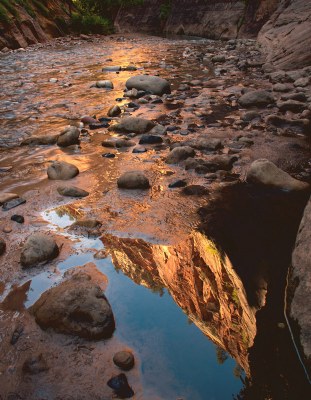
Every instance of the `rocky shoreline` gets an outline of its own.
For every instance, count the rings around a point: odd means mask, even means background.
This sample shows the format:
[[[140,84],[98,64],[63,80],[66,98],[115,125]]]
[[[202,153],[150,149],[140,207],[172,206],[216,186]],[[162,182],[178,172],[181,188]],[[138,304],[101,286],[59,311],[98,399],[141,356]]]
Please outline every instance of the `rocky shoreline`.
[[[104,294],[105,276],[90,266],[81,267],[77,272],[58,277],[57,285],[44,292],[29,310],[23,306],[28,288],[22,286],[39,272],[49,270],[52,276],[57,273],[57,263],[74,253],[73,243],[80,238],[101,237],[105,245],[104,258],[110,252],[116,265],[135,281],[148,287],[166,287],[176,302],[204,333],[239,362],[248,376],[251,387],[254,364],[249,364],[248,351],[256,337],[255,314],[282,301],[280,282],[287,269],[299,222],[310,193],[311,171],[310,165],[311,67],[290,71],[270,71],[255,40],[247,39],[182,41],[157,38],[114,35],[108,38],[90,37],[75,41],[67,38],[3,56],[4,66],[25,61],[33,68],[40,68],[40,51],[45,57],[47,49],[55,54],[61,49],[71,58],[72,70],[66,59],[56,62],[45,77],[28,76],[22,71],[24,82],[12,87],[15,96],[25,89],[25,100],[37,99],[33,109],[22,109],[26,122],[26,135],[22,128],[12,139],[10,119],[4,116],[4,134],[1,140],[0,169],[3,179],[1,186],[1,248],[2,313],[5,331],[1,346],[8,355],[2,362],[3,396],[10,396],[13,383],[32,398],[36,398],[32,382],[26,379],[27,374],[43,374],[50,383],[57,376],[52,355],[42,356],[45,346],[58,353],[70,340],[68,354],[76,348],[94,351],[89,365],[99,362],[108,369],[104,374],[110,388],[118,387],[118,381],[107,380],[116,370],[112,365],[112,353],[123,346],[111,337],[115,327],[113,312]],[[54,232],[41,215],[48,209],[68,216],[70,222],[62,231]],[[76,388],[86,384],[93,396],[110,395],[106,382],[90,384],[90,370]],[[34,348],[36,339],[42,342],[35,360],[17,356],[21,349],[11,351],[13,336],[25,347],[25,357]],[[134,391],[143,397],[137,364],[129,376],[135,383]],[[92,59],[77,71],[76,57],[91,53]],[[14,112],[13,122],[24,128],[15,103],[8,105]],[[76,372],[79,377],[89,358],[82,355]],[[67,396],[66,381],[59,383],[57,395]],[[23,293],[18,305],[11,304],[17,289]],[[269,259],[276,260],[282,246],[286,246],[278,263],[273,265]],[[308,387],[298,373],[301,393]],[[125,384],[127,398],[132,394],[123,376],[118,378]],[[291,378],[287,375],[277,383],[285,386]],[[14,367],[10,366],[10,351],[16,357]],[[186,295],[181,295],[179,289],[189,284]],[[55,104],[48,104],[51,91],[55,96]],[[279,316],[275,325],[284,323],[284,316]],[[5,384],[7,374],[17,377]],[[16,391],[13,398],[22,398],[23,393]],[[248,258],[250,249],[256,256],[255,260]],[[28,344],[19,332],[27,332]],[[304,312],[298,323],[306,324]],[[236,243],[236,229],[242,242]],[[292,266],[297,264],[297,249]],[[276,290],[270,297],[270,289],[279,286]],[[104,343],[91,341],[106,338]],[[276,264],[277,272],[269,273]],[[306,358],[311,357],[306,346]],[[14,159],[23,160],[19,166]],[[246,207],[239,210],[239,202]]]

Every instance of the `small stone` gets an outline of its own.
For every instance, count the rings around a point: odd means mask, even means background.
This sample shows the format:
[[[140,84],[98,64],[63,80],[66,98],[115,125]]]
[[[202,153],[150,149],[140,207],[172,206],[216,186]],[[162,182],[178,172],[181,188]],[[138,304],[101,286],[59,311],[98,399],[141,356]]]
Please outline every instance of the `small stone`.
[[[22,198],[18,198],[11,200],[3,204],[3,210],[6,211],[7,211],[20,205],[26,203],[26,200]]]
[[[56,78],[50,78],[49,82],[52,83],[57,83],[58,81],[58,79]]]
[[[147,149],[145,147],[141,146],[138,146],[134,148],[132,152],[137,154],[141,154],[147,152]]]
[[[160,136],[148,134],[146,134],[141,137],[139,141],[139,144],[158,144],[163,143],[163,138]]]
[[[130,386],[129,385],[126,377],[124,373],[118,375],[113,377],[109,380],[108,379],[107,385],[114,390],[116,396],[120,398],[130,398],[134,396],[134,392]]]
[[[102,68],[102,72],[114,72],[121,71],[121,66],[107,66]]]
[[[58,246],[53,238],[44,234],[36,233],[30,236],[26,241],[21,252],[20,261],[23,267],[31,267],[36,265],[40,263],[49,261],[55,258],[59,255],[59,250]]]
[[[151,130],[155,125],[153,122],[143,118],[128,117],[126,118],[122,118],[120,122],[120,123],[113,125],[109,127],[109,131],[124,132],[142,134],[147,132]]]
[[[79,142],[80,130],[76,127],[72,126],[68,126],[70,127],[65,128],[60,134],[57,140],[57,145],[61,147],[67,147],[75,144],[79,144]]]
[[[59,186],[57,189],[58,193],[64,196],[82,198],[80,197],[85,197],[89,195],[89,192],[86,191],[80,188],[73,186]]]
[[[170,183],[168,187],[171,188],[178,188],[185,187],[187,185],[187,181],[185,180],[178,180],[176,181],[175,181],[171,183]]]
[[[166,163],[171,164],[176,164],[181,161],[185,160],[190,157],[194,157],[195,156],[195,152],[193,148],[188,146],[182,146],[180,147],[176,147],[170,152],[166,158]]]
[[[150,184],[149,180],[142,172],[138,171],[129,171],[120,176],[117,182],[118,187],[120,188],[127,189],[148,189],[150,188]]]
[[[102,81],[97,81],[95,85],[98,88],[113,89],[114,87],[112,82],[108,80],[100,80]]]
[[[191,195],[200,196],[207,195],[209,194],[209,190],[205,187],[200,185],[190,185],[183,188],[183,193],[186,195]]]
[[[115,106],[110,107],[107,113],[108,116],[111,117],[115,117],[119,115],[120,113],[121,115],[121,110],[119,106],[117,105],[113,105]]]
[[[126,85],[127,89],[132,89],[134,88],[138,90],[142,90],[150,92],[153,94],[161,96],[164,94],[170,94],[171,92],[170,85],[168,81],[164,79],[155,76],[147,75],[139,75],[131,78],[127,80]]]
[[[24,217],[21,215],[17,215],[15,214],[11,216],[11,220],[21,224],[24,223]]]
[[[5,233],[9,233],[12,232],[12,228],[10,226],[6,226],[3,228],[3,232]]]
[[[74,165],[66,162],[60,161],[55,161],[48,167],[47,172],[48,178],[52,180],[68,180],[73,178],[77,175],[79,174],[79,169]]]
[[[113,362],[120,368],[123,370],[127,371],[133,368],[135,361],[134,357],[132,353],[128,351],[120,351],[115,354],[113,358]]]
[[[239,104],[244,107],[248,107],[255,106],[262,107],[274,103],[275,100],[272,94],[264,90],[257,90],[255,91],[249,91],[241,96],[239,99]]]
[[[105,153],[101,155],[103,156],[101,157],[108,158],[115,158],[116,155],[113,153]]]

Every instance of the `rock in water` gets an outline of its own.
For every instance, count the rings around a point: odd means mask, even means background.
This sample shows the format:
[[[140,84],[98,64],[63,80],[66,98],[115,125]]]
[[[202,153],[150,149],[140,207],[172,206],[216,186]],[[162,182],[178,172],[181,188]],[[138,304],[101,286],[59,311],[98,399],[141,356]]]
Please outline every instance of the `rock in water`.
[[[81,197],[85,197],[89,195],[89,192],[86,191],[80,188],[73,186],[61,186],[57,188],[58,193],[64,196],[72,197],[76,197],[80,198]]]
[[[112,82],[108,80],[100,80],[102,81],[97,81],[95,85],[98,88],[113,89],[114,87]]]
[[[120,351],[115,354],[113,358],[113,362],[120,368],[123,370],[127,371],[133,368],[135,360],[134,361],[134,357],[132,353],[128,351]]]
[[[278,168],[275,164],[271,162],[266,159],[258,159],[252,163],[247,174],[247,181],[250,182],[262,185],[276,188],[287,191],[296,191],[305,190],[309,188],[309,184],[298,180],[293,178],[289,174],[282,170]]]
[[[57,141],[57,145],[61,147],[65,147],[80,143],[79,142],[80,131],[78,128],[73,126],[68,126],[70,127],[65,128],[60,134]]]
[[[127,118],[122,118],[120,122],[120,123],[114,125],[109,127],[108,131],[124,132],[142,134],[147,132],[151,130],[155,125],[153,122],[142,118],[129,117]]]
[[[275,100],[272,94],[264,90],[257,90],[255,91],[251,91],[246,93],[239,98],[239,104],[244,107],[248,107],[255,106],[262,107],[274,103]]]
[[[129,171],[120,176],[117,182],[117,184],[119,188],[128,189],[148,189],[150,188],[150,184],[148,179],[142,172],[138,171]]]
[[[107,383],[108,386],[113,389],[116,395],[120,398],[130,398],[134,396],[134,393],[132,389],[129,385],[125,374],[123,373],[118,375],[111,378]]]
[[[58,246],[53,238],[39,233],[35,233],[30,236],[26,241],[23,247],[21,254],[20,261],[23,267],[31,267],[36,265],[40,263],[49,261],[53,259],[59,255],[59,250]]]
[[[32,146],[41,145],[51,145],[56,144],[59,136],[59,134],[54,134],[56,135],[50,135],[32,136],[23,140],[21,143],[21,146],[28,145]]]
[[[171,164],[175,164],[181,161],[185,160],[190,157],[194,157],[195,156],[195,152],[194,149],[188,146],[180,146],[182,147],[177,147],[172,150],[168,155],[166,159],[166,163]]]
[[[54,180],[67,180],[71,179],[77,175],[79,174],[79,169],[74,165],[66,162],[60,161],[55,161],[48,167],[47,172],[48,178]]]
[[[158,144],[163,143],[163,138],[160,136],[156,135],[146,134],[141,137],[139,141],[139,144]]]
[[[126,85],[127,89],[134,89],[148,91],[156,95],[170,94],[171,92],[170,85],[168,81],[164,79],[155,76],[147,75],[138,75],[127,80]]]
[[[70,274],[67,280],[43,293],[37,302],[30,308],[30,312],[35,316],[35,320],[42,329],[52,328],[56,332],[65,334],[74,335],[90,340],[97,340],[110,338],[114,332],[115,326],[114,317],[109,303],[103,292],[102,284],[107,282],[105,276],[98,271],[94,265],[93,272],[84,268]]]
[[[110,117],[114,117],[119,115],[120,113],[121,115],[121,110],[119,106],[117,105],[110,107],[107,113],[108,116]]]

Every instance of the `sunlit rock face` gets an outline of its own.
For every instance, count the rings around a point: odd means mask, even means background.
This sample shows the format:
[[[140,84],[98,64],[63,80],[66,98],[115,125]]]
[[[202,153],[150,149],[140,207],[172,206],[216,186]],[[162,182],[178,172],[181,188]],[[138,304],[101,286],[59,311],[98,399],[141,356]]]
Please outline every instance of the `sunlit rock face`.
[[[230,353],[247,373],[249,373],[248,354],[248,348],[252,346],[256,331],[255,312],[248,304],[243,284],[233,268],[226,254],[220,252],[213,243],[200,233],[195,232],[190,235],[188,239],[174,246],[167,246],[148,243],[141,239],[121,238],[110,235],[103,236],[102,240],[111,253],[115,267],[119,268],[135,282],[160,293],[166,287],[175,301],[187,315],[190,320],[196,324],[201,331],[220,347]]]
[[[42,9],[33,4],[29,5],[28,9],[17,3],[13,5],[16,15],[13,16],[8,9],[8,17],[11,22],[7,22],[4,18],[0,22],[0,49],[7,48],[14,49],[27,47],[29,45],[46,41],[53,37],[63,36],[65,34],[64,29],[66,30],[66,25],[69,26],[70,17],[69,16],[69,4],[60,0],[48,0],[44,2],[44,7],[48,10],[45,15]]]

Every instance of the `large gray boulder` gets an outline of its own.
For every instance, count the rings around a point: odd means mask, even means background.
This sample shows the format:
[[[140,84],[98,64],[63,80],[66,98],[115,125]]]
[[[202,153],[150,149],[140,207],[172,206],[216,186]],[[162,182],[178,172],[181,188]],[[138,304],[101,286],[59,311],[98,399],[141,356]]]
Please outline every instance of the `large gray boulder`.
[[[79,169],[74,165],[66,162],[60,161],[55,161],[48,167],[47,172],[48,178],[52,180],[67,180],[71,179],[77,175],[79,174]]]
[[[273,96],[270,92],[263,90],[257,90],[255,91],[250,91],[241,96],[238,101],[241,106],[246,107],[250,107],[254,106],[263,107],[268,105],[274,103],[275,100]]]
[[[142,172],[138,171],[128,171],[120,176],[117,182],[117,184],[119,188],[128,189],[146,189],[150,188],[150,184],[149,180]]]
[[[57,145],[61,147],[65,147],[79,143],[80,130],[78,128],[73,126],[69,126],[64,129],[60,134],[57,141]]]
[[[287,173],[279,168],[273,163],[265,159],[258,159],[252,163],[248,171],[247,176],[247,181],[250,182],[287,191],[297,191],[306,190],[309,188],[309,184],[298,180],[292,177]]]
[[[288,300],[288,310],[291,318],[295,320],[299,327],[299,335],[300,343],[307,361],[306,365],[309,367],[309,374],[311,371],[311,245],[311,232],[310,228],[311,224],[311,199],[310,199],[305,209],[299,229],[295,247],[292,257],[292,267],[289,282],[289,288],[294,289],[293,293]]]
[[[21,252],[20,261],[23,267],[31,267],[40,264],[40,263],[49,261],[57,257],[59,253],[59,248],[55,241],[52,237],[39,233],[35,233],[30,236],[26,241]]]
[[[172,150],[168,155],[166,158],[166,163],[171,164],[176,164],[180,162],[181,161],[185,160],[190,157],[194,157],[195,155],[195,151],[192,147],[186,146],[180,146],[182,147],[177,147]]]
[[[122,118],[118,124],[113,125],[109,127],[108,131],[125,132],[132,133],[141,134],[145,133],[151,130],[155,125],[152,121],[142,118],[130,117],[126,117],[128,118]]]
[[[127,89],[132,89],[134,88],[138,90],[142,90],[151,92],[153,94],[161,96],[162,95],[171,93],[170,85],[168,81],[159,77],[147,75],[138,75],[131,78],[127,80],[126,85]]]
[[[77,272],[70,274],[68,279],[58,285],[43,293],[37,302],[30,308],[30,312],[34,315],[37,323],[42,329],[46,329],[50,328],[59,333],[74,335],[90,340],[94,340],[105,339],[111,337],[115,328],[115,323],[113,314],[109,303],[103,292],[102,282],[99,280],[105,281],[105,277],[98,270],[95,276],[87,270],[81,269]]]

